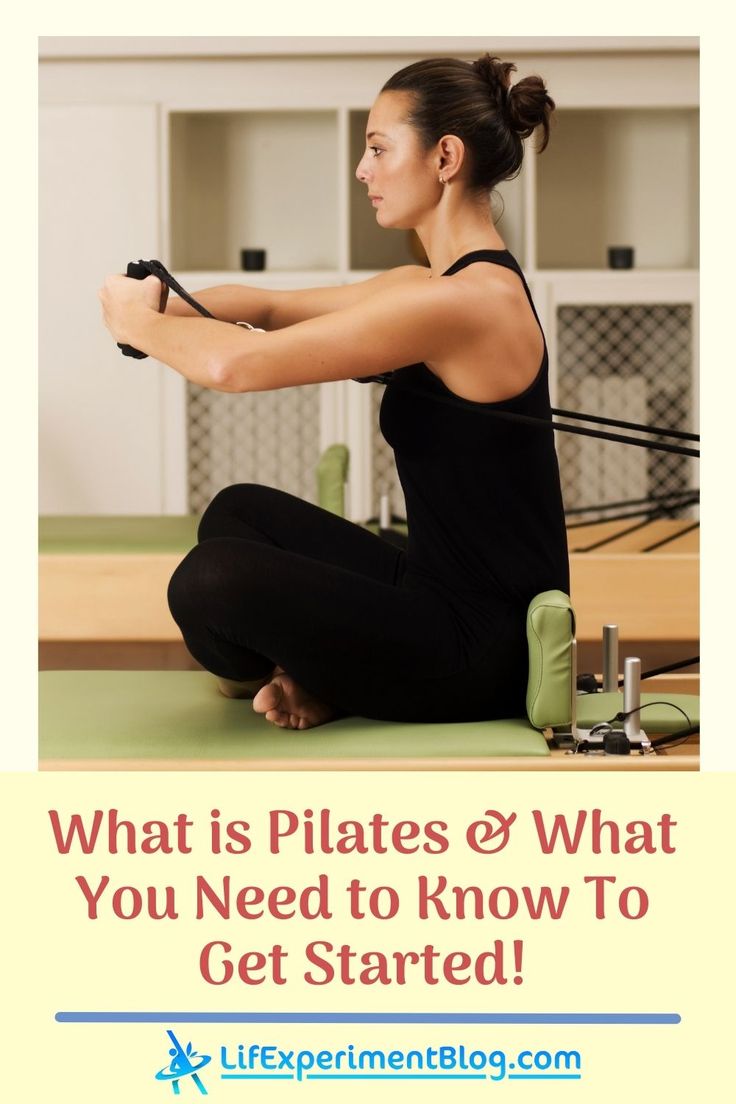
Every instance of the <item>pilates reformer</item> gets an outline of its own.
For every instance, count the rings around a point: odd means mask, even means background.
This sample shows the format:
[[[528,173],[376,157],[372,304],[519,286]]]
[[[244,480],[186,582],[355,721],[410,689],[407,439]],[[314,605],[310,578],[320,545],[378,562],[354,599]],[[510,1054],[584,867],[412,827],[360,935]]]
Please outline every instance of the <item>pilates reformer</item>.
[[[529,667],[525,717],[479,722],[424,724],[381,722],[358,717],[341,718],[311,730],[307,740],[302,732],[272,729],[262,716],[249,710],[246,702],[222,697],[209,673],[198,671],[47,671],[40,674],[39,749],[41,769],[130,770],[269,770],[412,769],[416,770],[509,769],[698,769],[695,755],[669,755],[667,744],[681,737],[683,713],[694,728],[699,722],[699,701],[694,695],[640,694],[637,661],[625,665],[625,691],[578,692],[573,611],[568,597],[557,590],[538,595],[530,604],[527,616]],[[609,638],[606,665],[617,668]],[[646,716],[646,726],[637,722],[639,712]]]

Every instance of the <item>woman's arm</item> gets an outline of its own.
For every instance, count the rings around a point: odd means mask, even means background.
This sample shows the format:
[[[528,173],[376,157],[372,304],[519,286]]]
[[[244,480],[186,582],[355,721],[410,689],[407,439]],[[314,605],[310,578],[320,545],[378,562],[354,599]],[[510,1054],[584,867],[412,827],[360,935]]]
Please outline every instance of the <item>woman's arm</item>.
[[[194,297],[218,320],[230,322],[246,321],[258,328],[273,330],[349,307],[382,290],[427,278],[427,269],[420,266],[404,265],[387,271],[370,278],[347,285],[332,286],[282,291],[232,284],[217,286],[194,293]],[[202,317],[181,298],[171,295],[165,313],[173,317]]]
[[[273,293],[269,290],[237,285],[221,285],[193,293],[193,297],[217,319],[227,322],[247,321],[257,328],[267,328]],[[200,313],[172,292],[169,298],[165,313],[171,317],[182,317],[201,318]]]
[[[458,345],[474,340],[488,325],[487,315],[481,315],[455,280],[412,281],[401,287],[386,288],[347,308],[291,325],[270,333],[255,333],[214,320],[170,317],[158,314],[155,308],[156,290],[152,285],[154,278],[140,282],[116,276],[108,278],[101,294],[106,323],[117,340],[128,343],[167,364],[193,382],[217,390],[229,392],[264,391],[305,384],[353,378],[387,372],[417,361],[443,359],[457,352]]]

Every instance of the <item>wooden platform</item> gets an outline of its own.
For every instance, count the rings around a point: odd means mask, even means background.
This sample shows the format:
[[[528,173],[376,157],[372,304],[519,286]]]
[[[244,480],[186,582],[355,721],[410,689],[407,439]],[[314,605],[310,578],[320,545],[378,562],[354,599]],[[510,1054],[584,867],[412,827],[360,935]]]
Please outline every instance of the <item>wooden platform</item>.
[[[76,548],[62,535],[42,548],[39,563],[39,632],[41,641],[164,642],[180,641],[180,633],[167,608],[166,593],[171,574],[196,539],[195,519],[88,519],[91,532],[99,521],[108,523],[103,544],[89,538]],[[569,531],[572,600],[576,613],[578,642],[599,641],[603,624],[618,623],[622,638],[639,641],[695,641],[699,638],[699,534],[696,530],[649,553],[640,549],[684,529],[688,522],[662,520],[590,552],[577,551],[630,526],[631,522],[608,522]],[[169,522],[164,537],[145,543],[146,524],[139,525],[141,536],[129,542],[125,551],[116,551],[115,521]]]
[[[658,520],[635,532],[624,532],[637,522],[627,521],[606,522],[567,531],[570,558],[572,602],[576,615],[578,641],[600,640],[602,625],[609,623],[619,624],[622,638],[640,641],[695,641],[699,639],[699,530],[692,530],[677,539],[677,534],[689,527],[689,521]],[[642,550],[665,538],[675,536],[668,543],[649,552]],[[589,552],[584,549],[617,534],[614,540]]]

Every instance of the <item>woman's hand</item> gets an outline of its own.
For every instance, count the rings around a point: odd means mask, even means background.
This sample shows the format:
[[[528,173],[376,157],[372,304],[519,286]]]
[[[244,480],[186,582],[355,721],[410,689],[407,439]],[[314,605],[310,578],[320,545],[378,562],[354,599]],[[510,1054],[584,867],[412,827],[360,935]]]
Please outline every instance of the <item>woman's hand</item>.
[[[131,333],[142,314],[158,313],[161,300],[162,283],[156,276],[150,275],[142,281],[116,274],[108,276],[99,292],[99,296],[102,306],[104,324],[117,342],[132,344]]]

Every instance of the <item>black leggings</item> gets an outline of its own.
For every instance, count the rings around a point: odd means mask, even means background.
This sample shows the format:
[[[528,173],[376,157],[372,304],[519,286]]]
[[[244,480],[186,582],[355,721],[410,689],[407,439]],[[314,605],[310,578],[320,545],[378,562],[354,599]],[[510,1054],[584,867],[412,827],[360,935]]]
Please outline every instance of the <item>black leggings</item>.
[[[486,649],[469,649],[452,607],[430,591],[405,579],[406,553],[359,526],[285,492],[254,484],[237,484],[218,493],[201,518],[197,544],[177,568],[168,587],[169,608],[194,659],[218,677],[241,681],[264,678],[277,665],[339,714],[400,721],[463,721],[523,714],[526,676],[526,651],[519,625],[501,614],[497,634],[492,634]]]

